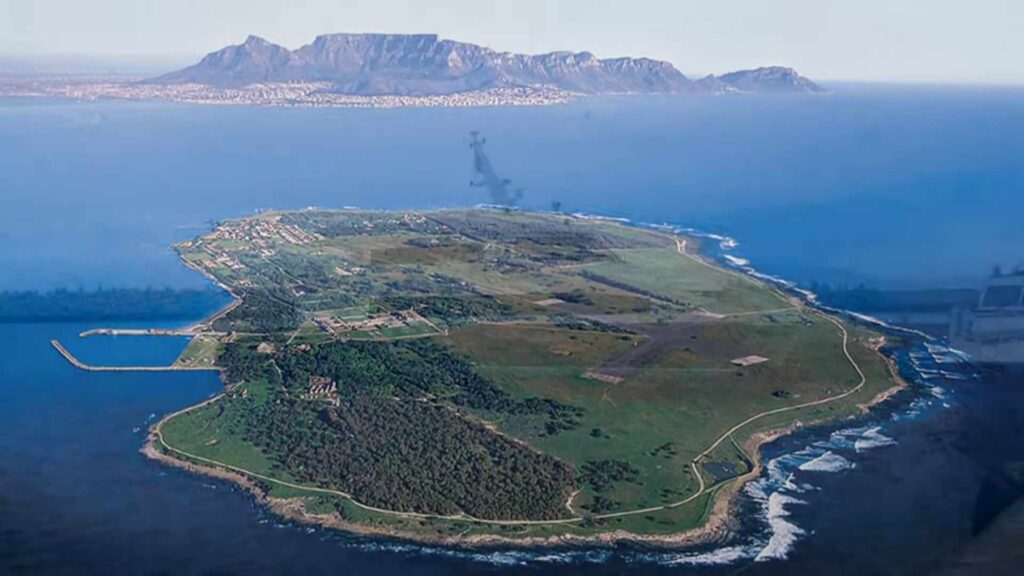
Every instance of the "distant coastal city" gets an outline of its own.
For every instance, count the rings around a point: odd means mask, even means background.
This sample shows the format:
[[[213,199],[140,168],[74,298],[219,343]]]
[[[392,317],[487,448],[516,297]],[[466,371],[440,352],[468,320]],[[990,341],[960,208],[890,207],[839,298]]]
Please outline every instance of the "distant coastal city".
[[[600,59],[590,52],[552,52],[534,55],[500,52],[478,45],[439,38],[436,34],[360,34],[338,33],[318,36],[309,44],[293,50],[256,36],[210,53],[193,65],[155,77],[129,76],[60,76],[18,75],[0,76],[0,96],[67,98],[75,100],[156,100],[203,104],[361,108],[434,107],[530,106],[562,104],[584,96],[616,94],[656,94],[819,93],[825,90],[789,67],[769,66],[690,79],[668,62],[645,58],[623,57]]]
[[[241,87],[226,88],[198,83],[166,84],[147,83],[121,78],[11,77],[0,79],[0,96],[67,98],[77,100],[157,100],[201,104],[259,105],[267,106],[308,107],[383,108],[406,107],[449,107],[547,105],[567,103],[581,95],[549,86],[527,87],[503,87],[446,94],[418,95],[367,95],[345,94],[331,91],[332,85],[326,82],[279,82],[251,84]]]

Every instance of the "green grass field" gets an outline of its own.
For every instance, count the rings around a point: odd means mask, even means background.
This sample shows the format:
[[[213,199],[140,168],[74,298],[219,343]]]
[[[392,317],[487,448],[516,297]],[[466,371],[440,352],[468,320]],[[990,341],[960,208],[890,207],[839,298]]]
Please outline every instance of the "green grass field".
[[[178,366],[187,367],[214,367],[221,348],[220,342],[215,338],[203,335],[199,335],[192,338],[176,360],[174,364]]]
[[[615,259],[583,266],[585,270],[679,300],[718,314],[728,314],[784,308],[791,305],[771,290],[733,272],[712,267],[681,255],[673,247],[668,249],[612,250]]]
[[[639,482],[620,483],[604,495],[619,502],[618,511],[676,502],[696,490],[698,485],[688,463],[730,427],[759,412],[816,400],[853,388],[860,378],[842,353],[840,331],[828,321],[815,317],[809,324],[779,325],[740,320],[704,325],[690,347],[701,352],[671,351],[619,383],[608,383],[583,377],[583,373],[637,341],[608,334],[581,334],[545,327],[470,326],[451,334],[454,347],[474,360],[481,371],[515,395],[549,397],[584,409],[583,422],[578,428],[548,437],[527,437],[532,444],[579,467],[586,462],[610,459],[628,462],[640,471]],[[864,396],[868,398],[891,383],[878,356],[866,348],[863,337],[853,344],[853,353],[868,370],[869,379]],[[771,359],[765,364],[739,369],[729,363],[731,356],[753,352]],[[514,419],[496,423],[504,432],[525,437]],[[718,460],[737,459],[737,453],[726,442]],[[576,500],[584,507],[594,495],[586,488]],[[831,415],[833,408],[822,408],[808,413]],[[792,414],[774,419],[779,422],[792,422]],[[671,450],[658,451],[658,447],[671,445]],[[855,410],[838,407],[846,414]],[[750,432],[760,428],[751,424]]]
[[[162,439],[170,446],[181,451],[287,481],[294,480],[264,455],[261,451],[244,440],[244,425],[238,413],[224,409],[223,402],[218,401],[167,420],[161,427]],[[267,394],[267,383],[256,380],[234,390],[228,394],[247,394],[257,398]]]

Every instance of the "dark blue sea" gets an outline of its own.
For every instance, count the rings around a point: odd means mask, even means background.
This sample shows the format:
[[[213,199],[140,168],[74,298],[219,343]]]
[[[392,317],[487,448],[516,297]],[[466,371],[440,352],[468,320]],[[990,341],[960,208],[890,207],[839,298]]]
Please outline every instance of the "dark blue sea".
[[[822,97],[608,98],[540,108],[325,110],[0,98],[0,290],[96,287],[202,287],[208,281],[180,265],[168,245],[206,230],[216,220],[265,208],[332,207],[398,208],[470,205],[490,200],[473,186],[468,132],[480,129],[497,170],[524,189],[524,206],[590,212],[698,229],[736,239],[731,254],[749,261],[758,271],[796,282],[898,289],[977,286],[995,264],[1010,268],[1024,257],[1024,89],[842,85]],[[76,337],[86,324],[0,324],[0,574],[331,574],[566,573],[921,574],[960,560],[1020,493],[1008,471],[1024,462],[1024,383],[1018,375],[975,368],[934,341],[892,351],[911,388],[860,420],[801,432],[765,447],[766,472],[743,492],[744,519],[731,545],[669,554],[636,548],[460,551],[351,536],[282,523],[230,485],[158,465],[137,453],[152,419],[216,393],[221,385],[214,374],[85,373],[70,367],[48,344],[57,337],[84,360],[98,364],[167,361],[185,344],[180,338]]]

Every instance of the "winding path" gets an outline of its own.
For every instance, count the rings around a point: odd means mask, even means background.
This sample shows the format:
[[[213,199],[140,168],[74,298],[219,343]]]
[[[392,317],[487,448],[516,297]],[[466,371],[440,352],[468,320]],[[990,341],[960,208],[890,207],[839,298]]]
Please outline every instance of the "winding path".
[[[299,490],[342,497],[363,509],[396,517],[422,519],[438,519],[473,522],[480,524],[506,526],[529,526],[560,525],[580,523],[586,519],[582,516],[549,520],[502,520],[478,518],[464,513],[453,515],[428,514],[390,510],[376,507],[359,502],[349,493],[331,489],[305,486],[281,480],[192,454],[172,447],[164,440],[161,429],[162,425],[171,418],[205,406],[222,397],[216,396],[200,404],[180,410],[161,419],[154,427],[154,432],[160,445],[170,452],[210,465],[222,468],[268,482]],[[824,405],[849,397],[862,389],[868,379],[849,351],[849,335],[844,325],[834,318],[825,314],[819,314],[839,329],[842,339],[842,347],[844,355],[857,374],[859,381],[857,385],[839,394],[795,405],[764,411],[751,416],[733,426],[716,438],[714,442],[690,461],[690,466],[699,483],[698,490],[684,499],[672,503],[650,507],[617,512],[593,515],[592,519],[609,519],[661,511],[680,507],[694,501],[715,489],[716,484],[707,484],[700,470],[700,462],[739,430],[766,417]],[[686,242],[677,238],[677,250],[683,255],[709,266],[706,262],[686,252]]]

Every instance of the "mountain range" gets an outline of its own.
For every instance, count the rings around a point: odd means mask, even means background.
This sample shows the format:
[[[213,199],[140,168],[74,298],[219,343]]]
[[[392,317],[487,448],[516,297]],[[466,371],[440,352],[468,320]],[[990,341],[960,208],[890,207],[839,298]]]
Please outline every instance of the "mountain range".
[[[668,62],[645,58],[627,57],[600,59],[589,52],[556,52],[534,55],[499,52],[478,45],[439,38],[433,34],[338,34],[319,35],[312,43],[292,50],[252,35],[244,43],[227,47],[209,54],[196,64],[148,81],[161,84],[201,84],[224,88],[235,88],[257,83],[314,82],[331,84],[331,92],[358,95],[434,95],[476,91],[507,87],[550,87],[581,94],[770,92],[820,92],[821,88],[792,69],[776,66],[706,77],[696,82],[688,78]]]

